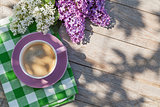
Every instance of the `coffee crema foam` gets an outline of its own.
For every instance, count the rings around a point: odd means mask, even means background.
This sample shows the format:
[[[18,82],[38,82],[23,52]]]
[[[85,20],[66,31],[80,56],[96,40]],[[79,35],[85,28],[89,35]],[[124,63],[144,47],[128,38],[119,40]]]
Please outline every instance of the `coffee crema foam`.
[[[56,58],[55,53],[51,47],[47,44],[42,42],[37,42],[35,43],[34,43],[28,47],[27,47],[23,53],[22,58],[22,64],[24,68],[25,71],[29,74],[36,77],[41,77],[46,75],[50,73],[55,65],[56,63]]]

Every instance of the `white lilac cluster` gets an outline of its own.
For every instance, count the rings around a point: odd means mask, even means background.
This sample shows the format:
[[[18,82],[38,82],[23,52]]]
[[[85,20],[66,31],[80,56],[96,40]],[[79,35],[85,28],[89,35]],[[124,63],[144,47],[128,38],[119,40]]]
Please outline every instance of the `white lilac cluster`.
[[[50,25],[54,23],[55,16],[54,18],[55,11],[54,6],[51,2],[47,4],[43,4],[41,0],[21,0],[14,8],[14,13],[12,23],[10,25],[10,29],[13,33],[15,35],[21,33],[19,34],[24,34],[27,29],[28,26],[34,22],[34,18],[37,23],[37,31],[42,32],[45,34],[48,32],[49,28]]]
[[[45,34],[49,31],[49,27],[54,24],[55,17],[54,16],[55,12],[54,5],[53,6],[51,2],[48,4],[46,4],[42,7],[37,7],[39,6],[35,7],[35,8],[33,12],[33,17],[34,17],[37,24],[37,31],[39,32],[43,32]]]

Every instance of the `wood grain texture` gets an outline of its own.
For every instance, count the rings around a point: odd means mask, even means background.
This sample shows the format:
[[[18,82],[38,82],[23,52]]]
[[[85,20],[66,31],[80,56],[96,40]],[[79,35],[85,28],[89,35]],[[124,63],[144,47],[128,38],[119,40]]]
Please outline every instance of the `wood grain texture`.
[[[128,95],[131,95],[136,93],[143,96],[143,98],[147,98],[152,100],[156,103],[160,100],[160,96],[159,98],[160,92],[160,82],[159,67],[160,69],[159,60],[159,51],[157,52],[147,49],[133,45],[111,38],[95,33],[92,34],[88,31],[86,31],[86,35],[91,35],[91,39],[89,44],[85,45],[76,45],[70,42],[63,26],[60,31],[60,35],[65,39],[64,43],[68,50],[69,56],[70,61],[85,66],[87,66],[93,69],[102,70],[101,72],[105,72],[118,76],[115,78],[110,75],[103,78],[114,78],[110,80],[109,79],[110,84],[119,84],[115,87],[110,87],[112,86],[108,87],[112,89],[117,88],[120,92],[120,87],[128,93],[127,89],[128,90],[133,94]],[[97,85],[92,85],[96,88],[101,87]],[[88,70],[84,70],[84,74],[85,76]],[[98,76],[100,74],[96,74],[93,70],[93,75],[94,73]],[[101,81],[103,81],[102,77],[100,77]],[[100,84],[99,80],[96,84]],[[102,91],[101,88],[98,92]],[[88,85],[88,82],[86,82],[86,85]],[[99,95],[103,96],[103,93]],[[79,67],[75,67],[73,68],[77,68]],[[102,74],[100,75],[104,75],[106,74]],[[113,81],[116,80],[117,78],[117,81]],[[75,74],[76,75],[77,71]]]
[[[142,10],[150,13],[155,14],[160,16],[160,4],[160,0],[148,0],[150,1],[142,0],[110,0],[110,1],[121,4],[127,6],[132,7],[136,9]],[[159,12],[157,12],[158,10]],[[156,12],[158,13],[155,13]]]
[[[8,107],[8,103],[4,94],[4,93],[1,82],[0,83],[0,107]]]
[[[8,16],[12,15],[12,9],[8,7],[4,6],[1,6],[0,4],[0,10],[1,16],[0,14],[0,19],[2,19]]]
[[[104,106],[113,107],[124,107],[125,104],[125,107],[148,107],[146,106],[156,107],[160,106],[157,102],[140,94],[142,92],[138,92],[138,90],[141,91],[143,86],[141,86],[142,84],[135,81],[129,80],[126,79],[115,75],[103,72],[87,67],[82,66],[78,64],[72,63],[71,63],[78,86],[79,93],[76,97],[76,99],[82,101],[82,102],[86,102],[91,104],[94,106],[106,107]],[[128,81],[130,83],[126,84],[123,84],[124,81]],[[138,88],[136,92],[132,91],[136,88],[133,87],[137,87]],[[126,87],[130,87],[132,89],[124,88]],[[132,88],[131,86],[132,83]],[[158,92],[157,95],[158,97]],[[139,83],[139,87],[138,85]]]
[[[156,50],[160,42],[160,17],[155,15],[154,15],[141,11],[118,4],[111,2],[107,2],[111,9],[112,6],[112,9],[110,10],[110,14],[113,16],[116,23],[115,27],[109,30],[106,30],[108,29],[97,26],[95,26],[88,21],[86,23],[86,28],[87,30],[95,32],[108,37],[117,39],[123,42],[127,42],[127,43],[139,46],[145,48],[153,50],[157,51]]]
[[[0,13],[0,19],[2,19],[8,16],[11,16],[13,13],[12,8],[13,10],[13,6],[20,0],[0,0],[0,11],[1,15]]]
[[[84,42],[83,40],[83,44],[78,45],[71,43],[65,30],[64,26],[61,25],[60,34],[64,40],[63,42],[68,50],[69,58],[78,86],[79,93],[76,97],[76,101],[65,105],[63,107],[117,107],[160,107],[160,15],[160,0],[145,1],[147,0],[110,0],[111,2],[107,1],[106,6],[110,15],[114,17],[116,24],[114,28],[109,30],[105,28],[99,27],[92,24],[88,21],[86,23],[86,37]],[[13,5],[18,1],[16,0],[0,0],[0,14],[0,19],[12,14],[12,9]],[[0,86],[0,106],[7,107],[8,105],[3,93],[3,90]]]
[[[128,76],[129,74],[132,79],[132,73],[138,74],[140,77],[141,73],[141,70],[139,69],[138,68],[144,69],[149,73],[149,77],[152,74],[160,72],[158,71],[152,73],[152,68],[154,71],[154,64],[159,64],[159,48],[155,51],[150,50],[130,44],[123,42],[120,41],[113,38],[106,37],[96,33],[91,34],[89,31],[86,31],[86,35],[90,35],[91,37],[90,43],[89,43],[86,45],[77,45],[73,44],[70,42],[65,42],[65,43],[68,48],[69,56],[72,61],[83,64],[84,65],[91,66],[94,68],[100,69],[101,70],[105,70],[105,68],[107,72],[110,72],[115,71],[115,67],[114,62],[116,65],[116,63],[120,65],[125,67],[129,67],[130,73],[127,73]],[[69,41],[69,39],[65,31],[65,29],[63,26],[60,31],[60,35],[67,41]],[[147,79],[147,74],[143,74],[145,75],[141,76]],[[159,84],[160,82],[155,79],[155,81],[153,80],[153,81],[157,83]],[[117,75],[121,75],[123,73],[117,73]],[[126,65],[123,65],[123,62],[125,62]],[[81,53],[82,51],[82,55],[77,53]],[[152,81],[152,80],[151,78],[150,81]]]

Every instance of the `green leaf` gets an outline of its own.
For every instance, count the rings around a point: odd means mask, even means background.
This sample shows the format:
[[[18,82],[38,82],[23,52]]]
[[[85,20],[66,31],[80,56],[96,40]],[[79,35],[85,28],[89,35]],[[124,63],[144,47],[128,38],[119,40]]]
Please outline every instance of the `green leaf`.
[[[35,32],[37,29],[36,25],[38,24],[34,21],[31,25],[28,26],[28,29],[30,33],[33,32]]]
[[[60,39],[58,35],[58,33],[59,29],[62,23],[63,22],[59,20],[57,21],[56,21],[54,25],[50,26],[50,29],[51,33],[57,37],[61,40],[61,37]]]
[[[51,1],[52,4],[54,5],[55,4],[55,0],[49,0],[45,0],[46,3],[49,3]]]
[[[55,23],[59,18],[59,13],[57,9],[56,9],[55,13],[54,17],[55,15]]]
[[[42,2],[41,6],[43,4],[44,5],[46,1],[45,0],[41,0]]]
[[[51,0],[52,4],[54,5],[55,4],[55,0]]]
[[[48,3],[52,0],[45,0],[46,3]]]

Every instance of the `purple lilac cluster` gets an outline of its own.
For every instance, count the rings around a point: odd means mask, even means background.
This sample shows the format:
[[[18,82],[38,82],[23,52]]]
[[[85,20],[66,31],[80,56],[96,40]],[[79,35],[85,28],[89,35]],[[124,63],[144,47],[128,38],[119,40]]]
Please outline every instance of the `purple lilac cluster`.
[[[110,16],[108,15],[106,10],[105,7],[105,0],[88,0],[89,6],[88,4],[89,8],[89,12],[88,16],[92,23],[93,23],[100,26],[105,27],[110,25],[111,19],[110,21]]]
[[[60,20],[63,20],[65,24],[66,28],[66,29],[68,33],[71,38],[71,40],[75,43],[79,43],[84,37],[85,22],[85,18],[88,17],[91,21],[97,25],[103,26],[104,27],[109,25],[110,23],[110,18],[106,11],[104,7],[105,1],[106,0],[58,0],[58,9],[60,16]]]

